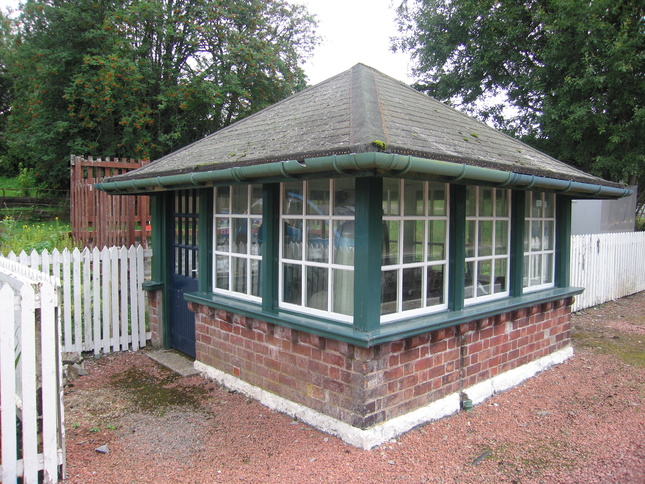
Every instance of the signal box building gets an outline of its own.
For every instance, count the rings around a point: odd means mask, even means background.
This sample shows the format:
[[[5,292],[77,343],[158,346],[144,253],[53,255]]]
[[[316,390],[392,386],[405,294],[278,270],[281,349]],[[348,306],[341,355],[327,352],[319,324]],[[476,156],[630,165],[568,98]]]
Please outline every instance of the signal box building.
[[[145,283],[154,345],[176,349],[194,357],[196,368],[205,375],[359,447],[370,448],[420,424],[448,415],[508,388],[572,355],[570,340],[570,305],[581,289],[569,286],[569,249],[572,198],[617,198],[630,194],[628,189],[575,169],[485,125],[369,67],[361,64],[132,172],[106,180],[97,187],[113,194],[152,195],[153,231],[153,277]]]

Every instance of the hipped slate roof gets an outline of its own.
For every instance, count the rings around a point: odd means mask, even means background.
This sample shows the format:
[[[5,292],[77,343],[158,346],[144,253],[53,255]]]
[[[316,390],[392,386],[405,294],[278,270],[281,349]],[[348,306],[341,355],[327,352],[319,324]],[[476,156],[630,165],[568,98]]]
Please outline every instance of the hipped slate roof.
[[[619,185],[585,173],[536,150],[525,144],[455,110],[368,66],[358,64],[350,69],[288,98],[130,173],[106,180],[99,188],[116,192],[135,192],[122,183],[109,183],[137,180],[136,186],[149,188],[143,179],[158,180],[158,187],[171,187],[177,175],[191,174],[194,178],[206,179],[203,173],[224,170],[233,171],[255,166],[254,173],[262,173],[262,164],[274,168],[280,163],[297,161],[302,164],[317,158],[375,152],[413,157],[420,167],[428,159],[427,175],[433,161],[490,169],[501,172],[615,188]]]

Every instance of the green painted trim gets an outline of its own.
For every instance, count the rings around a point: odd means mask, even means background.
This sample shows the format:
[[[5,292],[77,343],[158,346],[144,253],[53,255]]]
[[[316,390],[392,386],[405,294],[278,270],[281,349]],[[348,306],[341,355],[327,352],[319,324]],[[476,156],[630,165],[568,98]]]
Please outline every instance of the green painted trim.
[[[380,325],[381,291],[381,266],[383,235],[382,207],[383,179],[379,177],[356,178],[355,195],[355,220],[354,281],[354,330],[362,332],[371,332],[377,330]]]
[[[173,221],[170,217],[172,211],[175,194],[171,192],[162,195],[159,199],[152,219],[153,235],[155,230],[155,220],[159,221],[158,245],[156,249],[153,246],[153,253],[159,255],[157,264],[160,275],[154,279],[167,281],[162,290],[162,298],[161,325],[160,334],[162,339],[161,344],[165,349],[170,349],[170,287],[169,280],[172,261],[169,252],[170,242],[173,236],[172,231],[174,230]]]
[[[142,287],[143,291],[152,292],[164,289],[165,284],[163,281],[159,281],[151,280],[149,281],[145,281],[142,283]]]
[[[570,264],[572,209],[572,198],[565,196],[556,196],[556,220],[555,255],[555,285],[558,287],[567,287],[570,282]]]
[[[450,192],[449,236],[449,261],[448,308],[454,311],[462,310],[464,306],[465,276],[466,236],[466,187],[462,185],[450,185]]]
[[[630,195],[632,191],[626,188],[593,183],[579,182],[518,173],[458,163],[383,152],[364,152],[275,162],[220,168],[215,163],[210,170],[177,174],[151,176],[144,178],[130,178],[137,175],[125,175],[120,179],[96,184],[95,188],[114,194],[132,194],[220,185],[278,182],[294,178],[331,177],[339,174],[357,176],[373,176],[375,170],[382,176],[404,176],[458,183],[484,185],[517,189],[554,191],[571,196],[595,198],[618,198]]]
[[[212,187],[199,190],[198,225],[198,287],[200,292],[207,292],[212,290],[213,252],[213,196],[214,196]]]
[[[510,259],[509,296],[514,297],[522,296],[523,291],[524,250],[524,233],[526,225],[525,220],[525,210],[526,192],[522,191],[514,190],[511,193],[511,226]]]
[[[277,182],[272,184],[264,184],[262,194],[263,200],[262,249],[261,275],[262,309],[265,312],[273,312],[277,309],[279,302],[279,288],[277,283],[279,271],[280,211],[280,186]]]
[[[269,312],[263,311],[261,305],[241,300],[209,293],[187,293],[183,296],[189,301],[248,317],[262,320],[274,324],[344,342],[361,347],[371,347],[442,329],[540,304],[572,297],[582,292],[583,288],[556,288],[528,294],[517,298],[509,298],[468,307],[459,311],[447,311],[384,325],[372,332],[359,331],[349,324],[311,317],[304,314],[281,310]]]

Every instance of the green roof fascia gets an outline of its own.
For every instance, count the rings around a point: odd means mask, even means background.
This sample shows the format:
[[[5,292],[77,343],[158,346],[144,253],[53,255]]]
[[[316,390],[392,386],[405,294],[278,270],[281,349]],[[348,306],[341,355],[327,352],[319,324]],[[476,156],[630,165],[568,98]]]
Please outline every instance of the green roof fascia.
[[[222,185],[274,182],[310,177],[320,174],[336,173],[340,176],[359,176],[363,174],[374,175],[374,171],[386,176],[398,177],[411,176],[431,177],[451,183],[482,184],[503,188],[552,191],[573,197],[592,198],[619,198],[628,196],[633,192],[627,188],[523,174],[477,166],[382,152],[364,152],[284,161],[175,174],[103,182],[95,185],[97,189],[116,195],[147,194],[151,192]]]

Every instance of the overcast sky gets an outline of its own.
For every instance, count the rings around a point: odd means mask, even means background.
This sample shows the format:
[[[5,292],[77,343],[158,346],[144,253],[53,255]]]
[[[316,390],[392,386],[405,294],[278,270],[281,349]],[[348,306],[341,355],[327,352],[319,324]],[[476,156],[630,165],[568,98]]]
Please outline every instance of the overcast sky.
[[[315,51],[312,57],[304,67],[311,84],[315,84],[346,70],[360,62],[372,67],[396,79],[409,83],[413,81],[409,74],[409,57],[405,54],[391,52],[389,48],[390,38],[396,34],[395,12],[394,7],[401,0],[286,0],[293,4],[305,4],[310,12],[316,15],[319,23],[318,33],[323,39],[322,43]],[[0,0],[0,8],[10,7],[17,8],[20,0]]]

